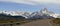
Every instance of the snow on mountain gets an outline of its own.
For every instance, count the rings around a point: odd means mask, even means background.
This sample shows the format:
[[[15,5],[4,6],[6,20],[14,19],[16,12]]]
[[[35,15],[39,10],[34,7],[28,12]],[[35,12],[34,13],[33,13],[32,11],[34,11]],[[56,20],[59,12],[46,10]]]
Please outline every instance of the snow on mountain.
[[[44,15],[48,16],[48,12],[47,8],[45,8],[37,12],[33,12],[29,17],[30,18],[40,18]]]
[[[0,12],[1,13],[14,16],[23,16],[21,15],[25,16],[29,16],[31,13],[32,12],[27,12],[15,11],[8,11],[10,12],[6,11],[1,11],[3,12]]]
[[[56,18],[60,18],[60,14],[54,13],[56,14],[49,15],[55,17]]]
[[[49,10],[46,8],[45,8],[40,11],[41,15],[46,14],[53,17],[58,18],[58,17],[60,14],[55,13],[51,11],[47,11]]]
[[[31,15],[31,12],[27,12],[15,11],[1,11],[0,14],[4,14],[14,16],[22,16],[26,18],[28,18],[29,15]]]
[[[15,16],[23,16],[27,18],[31,18],[35,16],[36,17],[38,18],[44,15],[49,16],[55,17],[56,18],[60,18],[60,14],[55,13],[51,11],[47,11],[49,10],[46,8],[42,9],[39,11],[31,13],[33,12],[27,12],[15,11],[0,11],[0,15],[2,13],[3,14]]]
[[[53,12],[51,12],[47,10],[49,9],[45,8],[35,13],[38,15],[42,15],[41,16],[45,14],[49,15],[52,14],[56,14]]]
[[[59,18],[60,16],[59,17],[60,14],[55,13],[51,11],[47,11],[49,10],[46,8],[43,9],[37,12],[33,12],[29,17],[34,17],[34,16],[38,18],[38,16],[44,16],[42,15],[51,16],[55,18]]]

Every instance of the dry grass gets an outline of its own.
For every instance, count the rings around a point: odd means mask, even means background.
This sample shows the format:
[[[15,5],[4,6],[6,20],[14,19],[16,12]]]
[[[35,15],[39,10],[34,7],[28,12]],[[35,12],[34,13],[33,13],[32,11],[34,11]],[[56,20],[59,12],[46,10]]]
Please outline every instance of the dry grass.
[[[25,20],[0,20],[0,24],[3,23],[12,23],[19,22],[21,24],[27,23],[29,21]]]
[[[54,22],[52,23],[60,24],[60,18],[56,18],[52,20]]]

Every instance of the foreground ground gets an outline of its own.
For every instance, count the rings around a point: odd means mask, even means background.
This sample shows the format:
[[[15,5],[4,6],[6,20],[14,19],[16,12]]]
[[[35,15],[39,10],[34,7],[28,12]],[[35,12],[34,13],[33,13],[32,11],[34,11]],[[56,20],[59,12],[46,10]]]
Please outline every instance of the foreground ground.
[[[53,22],[53,19],[41,19],[43,20],[38,20],[30,22],[31,23],[26,23],[19,26],[60,26],[60,24],[53,23],[56,21]]]
[[[39,20],[28,23],[26,23],[22,25],[19,26],[51,26],[50,21],[49,19],[42,19],[44,20]]]
[[[0,21],[0,26],[60,26],[60,19],[59,18],[57,19],[41,19],[29,21],[30,20],[24,20],[20,21],[22,20],[16,20],[18,21],[14,20],[16,21],[12,20]],[[1,24],[2,21],[3,24]],[[8,21],[8,22],[7,23],[7,21]]]

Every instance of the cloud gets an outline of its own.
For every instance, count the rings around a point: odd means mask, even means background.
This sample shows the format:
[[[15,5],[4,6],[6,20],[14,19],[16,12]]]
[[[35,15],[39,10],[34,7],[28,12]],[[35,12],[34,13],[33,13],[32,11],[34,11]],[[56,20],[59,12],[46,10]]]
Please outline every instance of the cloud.
[[[26,4],[34,5],[41,4],[48,4],[49,3],[60,4],[60,0],[0,0],[0,1],[9,2],[21,3]]]
[[[60,9],[60,0],[0,0],[0,1],[7,2],[19,3],[27,4],[32,5],[36,5],[34,6],[38,5],[36,6],[42,5],[48,7],[54,8],[58,9],[56,8]]]
[[[9,2],[19,3],[28,4],[34,5],[33,1],[27,0],[0,0],[0,1]]]

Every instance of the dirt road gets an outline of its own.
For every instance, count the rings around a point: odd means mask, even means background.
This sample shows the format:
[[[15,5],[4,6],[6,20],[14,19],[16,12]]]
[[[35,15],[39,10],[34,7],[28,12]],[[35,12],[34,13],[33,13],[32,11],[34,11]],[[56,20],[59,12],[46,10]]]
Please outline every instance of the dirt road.
[[[47,19],[42,19],[44,20],[39,20],[28,23],[26,23],[22,25],[19,26],[51,26],[53,25],[48,22],[51,20]]]

